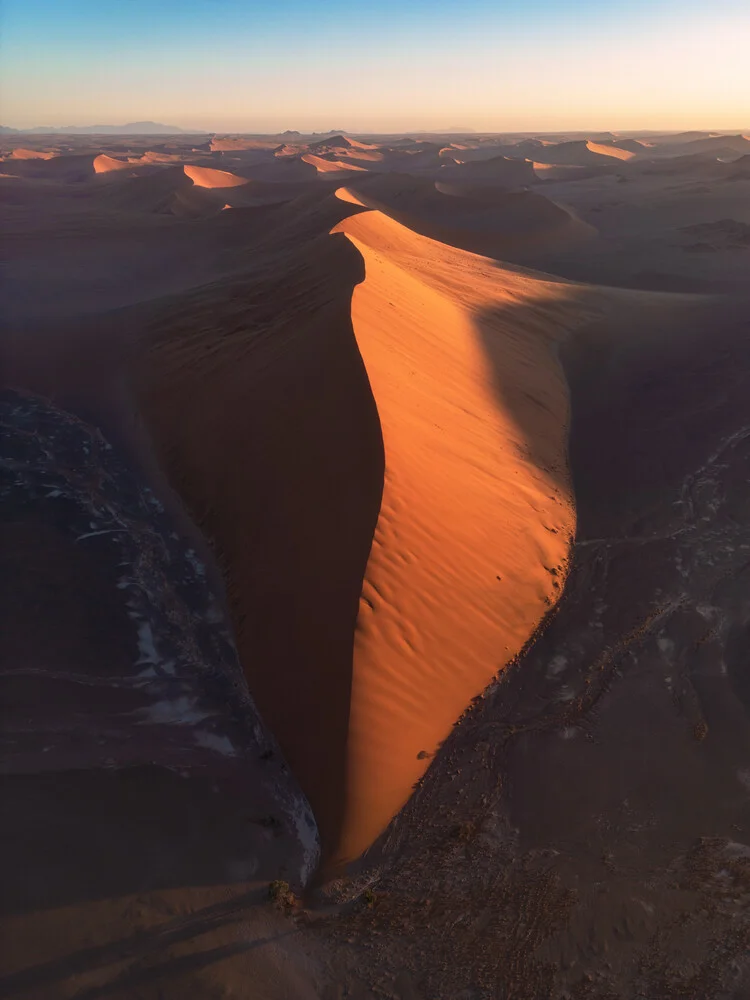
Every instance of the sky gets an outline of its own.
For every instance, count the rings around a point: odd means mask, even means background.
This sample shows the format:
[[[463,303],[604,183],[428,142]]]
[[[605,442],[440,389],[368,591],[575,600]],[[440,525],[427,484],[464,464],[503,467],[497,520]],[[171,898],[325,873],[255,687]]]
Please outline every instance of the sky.
[[[0,123],[14,127],[109,124],[146,120],[211,131],[407,131],[461,127],[481,131],[750,129],[750,0],[260,0],[0,0]]]

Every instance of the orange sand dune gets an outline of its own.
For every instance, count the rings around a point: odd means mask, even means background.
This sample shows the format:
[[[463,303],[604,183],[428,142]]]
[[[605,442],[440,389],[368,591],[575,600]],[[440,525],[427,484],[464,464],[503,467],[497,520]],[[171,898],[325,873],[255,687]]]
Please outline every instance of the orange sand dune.
[[[530,151],[530,157],[537,162],[559,165],[588,166],[608,164],[611,168],[619,160],[625,160],[632,159],[635,154],[621,148],[604,144],[600,144],[585,140],[576,140],[538,147]]]
[[[362,147],[356,147],[349,149],[341,149],[336,151],[335,156],[340,162],[350,163],[349,162],[370,164],[383,162],[388,157],[388,152],[374,147],[370,149]]]
[[[522,261],[532,260],[535,255],[590,239],[596,234],[594,228],[578,219],[568,210],[542,196],[529,191],[509,193],[500,189],[478,187],[467,192],[444,190],[443,183],[406,175],[388,174],[350,183],[352,196],[363,205],[383,212],[422,235],[468,251],[502,259]]]
[[[185,164],[183,169],[187,177],[191,179],[196,187],[207,188],[224,188],[240,186],[248,183],[248,179],[222,170]]]
[[[350,172],[365,171],[366,168],[356,164],[345,162],[335,159],[328,159],[308,153],[302,155],[301,159],[305,162],[315,167],[318,172],[324,174],[331,173]]]
[[[612,172],[610,166],[597,164],[585,166],[568,164],[542,163],[534,161],[533,166],[534,174],[538,180],[554,181],[561,180],[581,180]]]
[[[636,152],[621,145],[596,143],[591,141],[586,141],[586,148],[591,152],[603,156],[609,156],[617,159],[626,160],[632,159],[636,154]]]
[[[1,159],[30,160],[49,160],[60,154],[55,152],[47,151],[41,151],[23,148],[20,147],[15,149],[7,156]]]
[[[369,844],[407,797],[437,745],[470,701],[516,652],[559,592],[574,520],[566,466],[567,390],[555,354],[557,340],[585,317],[577,286],[499,269],[494,262],[424,239],[377,211],[362,211],[354,191],[339,198],[306,196],[274,210],[258,269],[155,305],[152,316],[140,319],[152,347],[144,361],[143,405],[172,481],[214,543],[226,570],[241,656],[254,696],[313,806],[329,861],[354,856]]]
[[[132,169],[133,165],[133,160],[120,160],[109,156],[105,154],[100,154],[94,159],[93,164],[95,173],[100,174],[127,169]]]
[[[119,171],[113,174],[112,180],[101,187],[98,196],[111,208],[121,212],[141,212],[174,215],[184,215],[191,198],[194,205],[202,194],[206,214],[217,209],[209,193],[195,188],[181,166],[166,166],[149,171],[134,171],[132,176],[123,176]]]
[[[377,527],[365,578],[356,633],[347,761],[347,810],[338,850],[339,859],[352,858],[368,846],[406,799],[438,746],[469,702],[522,646],[559,592],[575,523],[566,463],[567,386],[556,356],[556,342],[585,316],[575,287],[499,270],[492,262],[420,237],[378,211],[345,219],[339,226],[364,257],[366,276],[353,295],[352,312],[354,331],[378,408],[385,449],[385,484]],[[356,201],[356,194],[341,192],[346,201]]]
[[[352,149],[365,151],[370,150],[375,151],[380,148],[378,144],[372,143],[366,143],[346,136],[349,147],[354,148]]]

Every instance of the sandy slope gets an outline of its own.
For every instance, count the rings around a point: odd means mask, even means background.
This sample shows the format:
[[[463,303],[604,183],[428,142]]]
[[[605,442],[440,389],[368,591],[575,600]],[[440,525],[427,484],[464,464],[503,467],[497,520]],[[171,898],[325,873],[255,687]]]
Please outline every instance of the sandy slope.
[[[328,159],[324,157],[307,153],[301,157],[303,161],[315,167],[319,174],[364,171],[366,168],[356,164],[344,162],[336,159]]]
[[[385,485],[380,513],[363,589],[356,636],[348,751],[347,811],[338,856],[354,857],[370,843],[405,800],[442,739],[469,702],[522,646],[559,591],[575,519],[565,460],[568,401],[565,382],[555,356],[555,341],[580,319],[575,288],[498,270],[491,262],[420,237],[377,211],[346,219],[340,226],[365,259],[366,278],[353,294],[353,328],[378,408],[385,448]]]
[[[94,170],[96,174],[102,174],[125,169],[132,169],[133,163],[126,160],[122,160],[111,157],[105,154],[101,154],[94,159],[93,164]]]
[[[503,186],[476,184],[456,187],[443,181],[438,181],[395,174],[352,181],[349,186],[354,199],[369,207],[383,212],[407,227],[427,237],[470,252],[505,260],[533,262],[535,256],[555,248],[564,249],[590,240],[596,232],[593,226],[580,220],[570,210],[533,191],[506,191]]]
[[[261,270],[164,305],[149,322],[158,339],[148,361],[147,412],[173,481],[224,558],[242,658],[254,695],[313,804],[328,857],[352,857],[365,848],[403,802],[440,741],[471,699],[522,645],[559,590],[574,519],[565,465],[566,388],[554,356],[554,341],[581,318],[576,287],[501,270],[492,262],[423,238],[375,210],[362,213],[352,193],[347,200],[307,196],[274,210]],[[381,432],[387,465],[383,480]]]
[[[228,172],[216,169],[185,164],[184,169],[186,176],[190,178],[196,187],[207,188],[225,188],[239,186],[249,183],[247,179]]]
[[[171,478],[218,551],[225,570],[241,659],[258,705],[311,799],[325,840],[335,841],[341,822],[354,630],[362,579],[377,517],[383,478],[382,445],[377,413],[350,325],[350,291],[362,276],[361,261],[344,237],[327,235],[348,209],[330,195],[320,214],[312,200],[277,209],[265,225],[270,243],[254,268],[185,296],[163,301],[140,320],[152,345],[143,365],[143,397],[147,418]]]

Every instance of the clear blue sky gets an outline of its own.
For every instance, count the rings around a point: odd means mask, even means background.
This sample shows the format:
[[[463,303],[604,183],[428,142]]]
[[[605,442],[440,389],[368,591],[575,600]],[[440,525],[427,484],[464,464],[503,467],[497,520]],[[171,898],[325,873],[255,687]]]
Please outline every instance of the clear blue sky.
[[[0,122],[14,126],[114,123],[150,119],[183,126],[225,130],[327,129],[386,130],[463,126],[491,130],[541,130],[585,128],[750,128],[750,0],[323,0],[53,0],[0,0]]]

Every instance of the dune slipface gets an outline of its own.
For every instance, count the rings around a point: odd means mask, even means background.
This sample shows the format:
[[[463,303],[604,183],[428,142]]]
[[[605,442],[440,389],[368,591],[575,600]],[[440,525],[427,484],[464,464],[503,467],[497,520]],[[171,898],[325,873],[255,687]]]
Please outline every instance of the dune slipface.
[[[339,226],[364,256],[366,276],[353,295],[353,327],[378,408],[385,448],[385,480],[382,504],[365,578],[356,633],[347,760],[346,812],[337,854],[338,860],[354,857],[367,847],[408,797],[449,728],[501,667],[517,654],[560,591],[574,527],[572,496],[566,466],[567,388],[555,355],[555,341],[581,318],[572,287],[498,271],[491,262],[420,237],[380,213],[370,212],[347,219]]]

